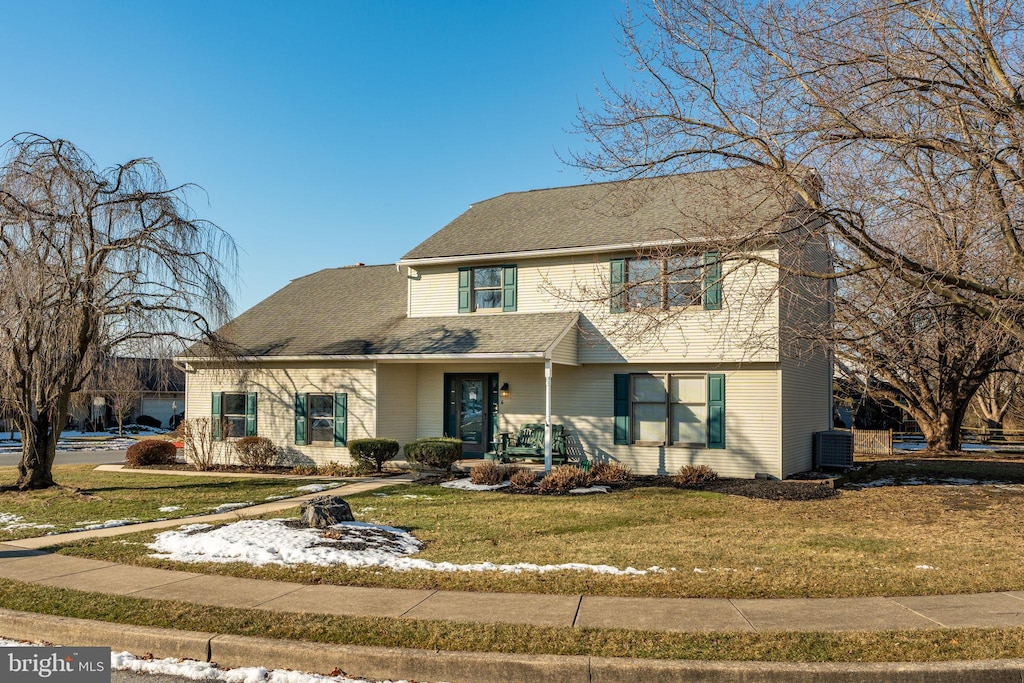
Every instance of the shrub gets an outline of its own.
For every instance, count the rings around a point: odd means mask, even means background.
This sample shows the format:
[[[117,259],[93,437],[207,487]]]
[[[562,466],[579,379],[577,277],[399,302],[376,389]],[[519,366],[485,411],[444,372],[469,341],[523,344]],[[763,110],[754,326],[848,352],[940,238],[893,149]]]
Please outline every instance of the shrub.
[[[398,441],[392,439],[376,438],[351,439],[348,443],[348,449],[351,456],[358,462],[374,468],[376,472],[381,472],[383,463],[390,461],[397,455],[400,449]]]
[[[538,487],[541,492],[552,493],[563,493],[575,488],[590,486],[591,476],[576,465],[562,465],[551,470],[540,482]]]
[[[138,425],[150,427],[155,428],[159,428],[162,426],[160,420],[157,419],[148,415],[139,415],[134,422]]]
[[[591,467],[590,472],[591,478],[593,482],[605,484],[625,484],[632,480],[633,474],[631,469],[619,463],[609,462],[597,462]]]
[[[297,465],[292,467],[291,474],[298,476],[313,476],[319,474],[317,465],[307,464]]]
[[[344,465],[336,461],[331,461],[323,465],[317,466],[312,466],[313,473],[321,476],[342,477],[352,476],[354,473],[354,468],[349,465]]]
[[[672,480],[675,485],[685,487],[701,486],[716,481],[718,477],[717,473],[707,465],[683,465],[677,474],[672,476]]]
[[[218,445],[213,441],[211,419],[207,417],[201,417],[183,420],[179,426],[179,431],[183,442],[186,459],[190,461],[197,470],[204,471],[213,469],[217,458]]]
[[[461,439],[445,437],[428,437],[404,444],[404,453],[407,460],[412,463],[449,471],[452,465],[461,458],[463,445]]]
[[[508,478],[512,489],[521,491],[529,488],[533,486],[536,480],[536,476],[535,472],[528,468],[519,466],[513,466],[507,469]]]
[[[239,461],[244,466],[259,469],[268,468],[276,463],[278,450],[271,440],[265,437],[255,436],[246,436],[235,441],[233,445]]]
[[[135,467],[149,465],[172,464],[176,462],[176,448],[172,442],[156,439],[146,439],[133,444],[127,449],[126,460],[128,464]]]
[[[470,478],[473,484],[492,486],[500,484],[505,479],[505,472],[503,468],[491,461],[485,461],[473,466],[470,472]]]

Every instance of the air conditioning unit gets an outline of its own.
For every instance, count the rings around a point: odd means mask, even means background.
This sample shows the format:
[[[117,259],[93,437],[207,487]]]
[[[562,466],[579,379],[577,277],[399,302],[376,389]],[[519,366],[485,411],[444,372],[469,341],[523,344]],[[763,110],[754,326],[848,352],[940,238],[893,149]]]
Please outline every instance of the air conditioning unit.
[[[852,468],[854,464],[853,434],[847,431],[830,430],[813,433],[813,448],[816,467]]]

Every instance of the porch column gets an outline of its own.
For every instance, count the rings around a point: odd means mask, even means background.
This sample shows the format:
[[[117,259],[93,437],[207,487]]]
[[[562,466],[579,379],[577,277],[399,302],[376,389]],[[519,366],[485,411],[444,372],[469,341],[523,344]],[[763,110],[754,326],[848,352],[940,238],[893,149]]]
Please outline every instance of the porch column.
[[[551,413],[552,370],[552,361],[546,358],[544,371],[545,377],[545,422],[544,445],[544,462],[545,472],[550,472],[552,465],[552,436]]]

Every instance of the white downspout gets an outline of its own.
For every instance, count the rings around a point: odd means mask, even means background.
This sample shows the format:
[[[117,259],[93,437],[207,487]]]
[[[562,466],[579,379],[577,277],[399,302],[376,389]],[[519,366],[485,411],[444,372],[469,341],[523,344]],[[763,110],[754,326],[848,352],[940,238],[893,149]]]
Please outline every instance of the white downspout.
[[[552,465],[552,426],[551,421],[552,363],[551,359],[545,359],[545,423],[544,446],[544,462],[545,472],[550,472]]]

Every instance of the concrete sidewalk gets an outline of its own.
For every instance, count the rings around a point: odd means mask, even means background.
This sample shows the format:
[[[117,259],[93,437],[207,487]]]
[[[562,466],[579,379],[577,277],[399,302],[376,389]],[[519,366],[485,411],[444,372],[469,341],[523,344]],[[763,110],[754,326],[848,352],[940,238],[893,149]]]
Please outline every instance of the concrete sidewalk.
[[[283,612],[372,617],[395,617],[477,623],[527,624],[562,627],[623,628],[659,631],[805,631],[898,630],[952,627],[1024,627],[1024,592],[922,597],[814,599],[750,599],[632,598],[580,595],[498,594],[432,590],[415,590],[303,584],[260,580],[120,565],[115,563],[45,553],[24,542],[0,544],[0,577],[43,585],[110,594]]]

